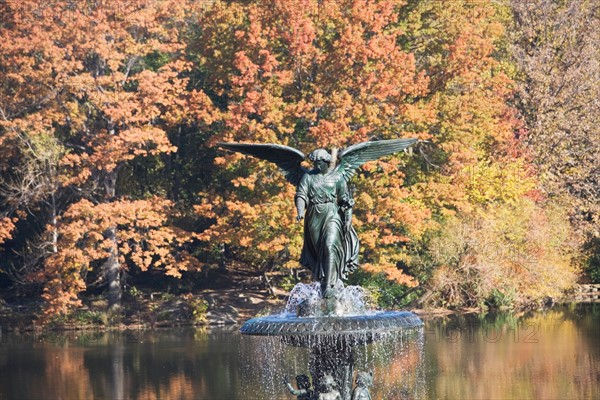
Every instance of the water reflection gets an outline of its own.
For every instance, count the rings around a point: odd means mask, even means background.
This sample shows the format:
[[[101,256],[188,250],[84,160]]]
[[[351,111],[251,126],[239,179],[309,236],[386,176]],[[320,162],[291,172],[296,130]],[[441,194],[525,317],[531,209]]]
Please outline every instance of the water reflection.
[[[215,330],[172,330],[145,332],[129,331],[122,333],[78,333],[35,335],[2,335],[0,346],[0,399],[228,399],[292,399],[280,383],[283,375],[306,373],[306,352],[302,349],[280,348],[273,352],[264,341],[247,340],[239,335],[236,328]],[[399,346],[397,342],[381,345],[376,351],[371,347],[357,354],[358,367],[374,369],[375,381],[372,393],[374,399],[435,398],[464,399],[536,398],[547,399],[570,398],[600,398],[600,306],[581,307],[561,308],[518,316],[466,316],[426,320],[423,340],[412,338]],[[277,363],[276,371],[268,367]]]
[[[585,399],[600,398],[600,307],[559,308],[520,316],[457,317],[426,322],[426,360],[428,371],[429,396],[433,398],[470,399]]]
[[[225,399],[238,398],[240,379],[238,360],[238,334],[236,330],[208,332],[188,330],[169,331],[79,334],[75,333],[34,336],[5,336],[0,354],[0,398],[15,399],[90,399],[94,398],[115,399]]]

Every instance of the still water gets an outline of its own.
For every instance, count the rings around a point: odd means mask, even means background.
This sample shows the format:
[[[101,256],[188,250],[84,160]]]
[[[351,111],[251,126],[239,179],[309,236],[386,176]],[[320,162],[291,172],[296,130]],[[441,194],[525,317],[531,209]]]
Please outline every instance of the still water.
[[[236,329],[131,331],[117,333],[80,333],[29,335],[3,334],[0,338],[0,399],[207,399],[211,400],[258,399],[295,399],[286,393],[280,382],[284,375],[306,373],[306,353],[303,349],[285,348],[277,343],[240,336]],[[544,311],[515,316],[502,315],[479,317],[475,315],[426,319],[425,329],[417,334],[399,337],[393,342],[358,350],[356,358],[359,369],[372,369],[376,375],[372,394],[374,399],[418,398],[431,399],[600,399],[600,305],[581,305],[576,307],[557,307]]]

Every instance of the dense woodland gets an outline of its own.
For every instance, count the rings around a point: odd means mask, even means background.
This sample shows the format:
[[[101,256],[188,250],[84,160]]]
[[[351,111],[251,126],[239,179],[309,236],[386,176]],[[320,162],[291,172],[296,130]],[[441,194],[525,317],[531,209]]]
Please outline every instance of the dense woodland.
[[[423,140],[408,152],[366,164],[352,180],[355,192],[354,223],[361,240],[361,269],[350,280],[368,287],[381,306],[398,307],[412,302],[427,307],[526,307],[559,297],[578,281],[600,282],[599,230],[600,56],[600,11],[597,2],[584,0],[561,1],[301,0],[213,1],[191,0],[23,0],[0,4],[0,284],[5,302],[38,301],[42,318],[70,314],[92,297],[105,297],[109,308],[116,311],[127,297],[147,291],[168,291],[175,295],[197,294],[236,274],[279,277],[269,284],[285,288],[309,277],[298,265],[303,227],[295,222],[294,189],[271,164],[217,149],[221,141],[268,142],[293,146],[307,153],[318,147],[344,147],[361,141],[413,137]]]

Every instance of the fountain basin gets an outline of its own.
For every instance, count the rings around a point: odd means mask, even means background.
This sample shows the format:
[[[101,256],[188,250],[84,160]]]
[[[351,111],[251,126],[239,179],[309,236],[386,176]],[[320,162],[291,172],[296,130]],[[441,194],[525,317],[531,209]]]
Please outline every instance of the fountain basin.
[[[335,337],[344,341],[348,340],[357,343],[368,343],[395,332],[422,327],[423,323],[420,318],[411,312],[403,311],[380,311],[361,315],[314,317],[301,317],[282,315],[273,315],[254,318],[246,321],[240,330],[241,334],[263,336],[280,336],[290,344],[302,346],[324,337]]]

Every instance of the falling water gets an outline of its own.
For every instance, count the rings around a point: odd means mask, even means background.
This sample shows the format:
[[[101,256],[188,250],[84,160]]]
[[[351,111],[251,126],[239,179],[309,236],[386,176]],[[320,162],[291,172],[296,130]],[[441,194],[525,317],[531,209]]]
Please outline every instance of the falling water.
[[[425,382],[424,351],[423,353],[424,335],[421,329],[396,332],[374,343],[357,345],[354,350],[355,371],[371,371],[374,377],[371,393],[374,399],[426,399],[427,388]],[[279,337],[253,337],[245,336],[244,341],[245,355],[244,359],[243,382],[244,398],[270,400],[292,398],[282,381],[286,375],[295,388],[295,375],[304,374],[310,376],[308,369],[310,355],[307,349],[286,345]],[[321,337],[313,337],[311,345],[316,346],[332,339]],[[249,382],[260,382],[255,388]]]

